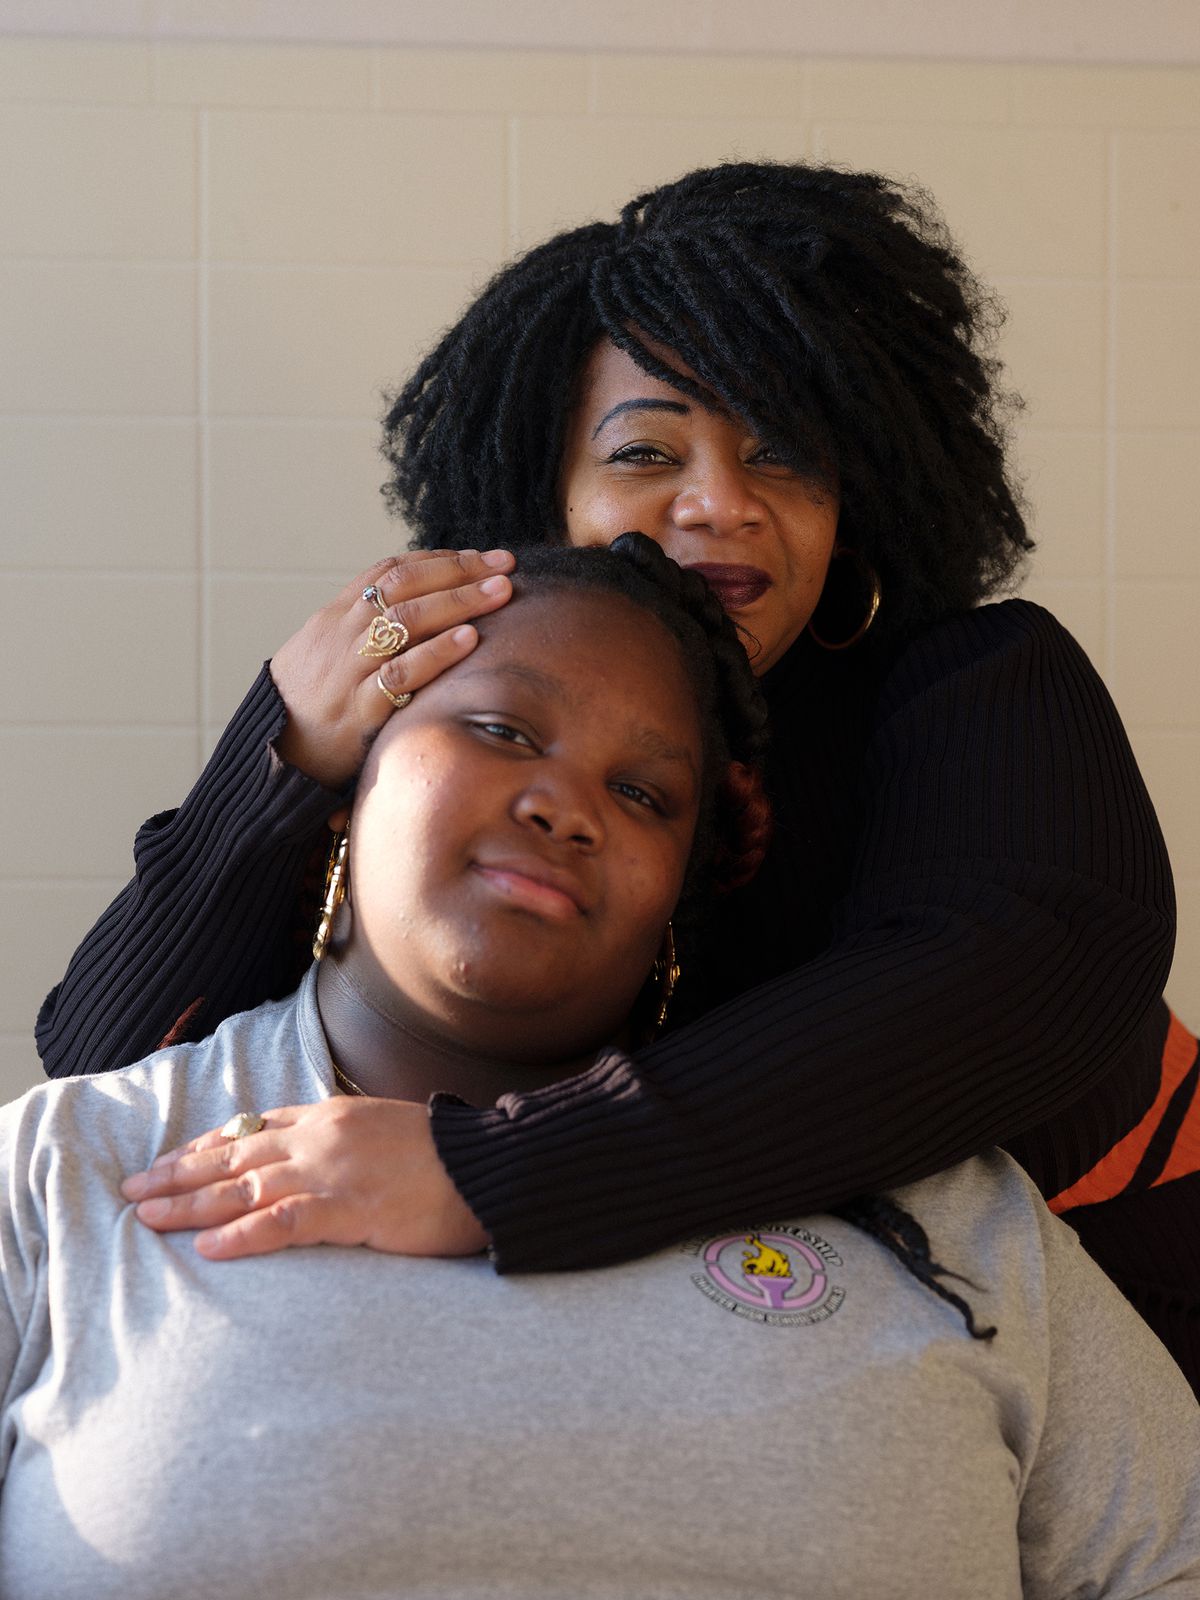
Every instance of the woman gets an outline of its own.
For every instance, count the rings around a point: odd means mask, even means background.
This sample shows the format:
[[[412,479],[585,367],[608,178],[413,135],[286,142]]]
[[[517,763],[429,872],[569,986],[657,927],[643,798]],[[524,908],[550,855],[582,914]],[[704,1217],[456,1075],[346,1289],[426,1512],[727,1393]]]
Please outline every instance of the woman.
[[[700,873],[744,871],[755,851],[744,823],[761,720],[739,645],[703,588],[630,540],[632,551],[552,554],[519,569],[519,599],[487,624],[473,660],[430,684],[375,741],[355,797],[345,904],[336,873],[319,934],[328,951],[292,998],[231,1019],[204,1045],[176,1047],[122,1073],[38,1089],[0,1116],[7,1201],[0,1224],[4,1479],[0,1500],[0,1585],[7,1597],[288,1595],[776,1594],[1021,1595],[1173,1593],[1200,1574],[1200,1418],[1170,1360],[1007,1158],[994,1152],[907,1192],[997,1334],[972,1340],[957,1312],[860,1229],[835,1216],[741,1228],[610,1271],[500,1279],[480,1260],[414,1261],[353,1249],[297,1250],[249,1264],[203,1261],[186,1238],[139,1228],[116,1190],[124,1165],[262,1098],[386,1114],[444,1082],[483,1105],[572,1071],[662,1009],[656,958],[673,918],[684,946]],[[234,1151],[277,1141],[296,1108],[229,1131]],[[913,1220],[892,1208],[893,1227],[911,1238]]]
[[[1200,1263],[1196,1045],[1161,1004],[1173,944],[1173,889],[1159,830],[1112,704],[1082,653],[1045,612],[1020,602],[971,609],[1001,585],[1029,545],[1004,461],[1003,406],[986,340],[996,317],[926,205],[881,178],[816,167],[733,166],[698,172],[630,204],[619,221],[561,235],[504,270],[418,369],[386,421],[393,494],[428,553],[368,573],[411,645],[382,664],[355,654],[368,608],[355,584],[273,658],[184,806],[139,836],[137,877],[93,931],[40,1017],[39,1043],[51,1075],[115,1066],[152,1047],[185,1011],[190,1037],[292,981],[279,931],[293,924],[315,833],[346,800],[365,745],[393,705],[474,646],[468,620],[506,600],[505,555],[446,554],[484,514],[493,537],[514,545],[531,524],[586,545],[637,527],[708,577],[741,627],[765,687],[774,733],[769,780],[779,823],[767,870],[730,905],[685,974],[677,1029],[655,1045],[492,1111],[439,1105],[428,1144],[397,1145],[388,1170],[356,1164],[350,1124],[341,1132],[338,1186],[320,1176],[329,1149],[317,1116],[294,1131],[293,1167],[327,1204],[235,1216],[204,1187],[222,1156],[202,1149],[157,1175],[171,1221],[217,1225],[212,1247],[232,1252],[318,1237],[335,1213],[385,1210],[394,1249],[446,1222],[443,1249],[475,1248],[486,1236],[502,1269],[568,1267],[626,1258],[747,1211],[800,1211],[923,1176],[998,1141],[1012,1149],[1048,1198],[1063,1197],[1089,1247],[1200,1383]],[[415,1159],[432,1182],[415,1197],[406,1175]]]

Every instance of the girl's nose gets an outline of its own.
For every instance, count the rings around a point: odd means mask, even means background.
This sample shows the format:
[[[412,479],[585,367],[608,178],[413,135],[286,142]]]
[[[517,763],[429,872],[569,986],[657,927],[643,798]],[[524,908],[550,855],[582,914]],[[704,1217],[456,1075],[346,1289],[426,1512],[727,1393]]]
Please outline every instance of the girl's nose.
[[[550,776],[542,774],[537,781],[526,786],[518,796],[514,806],[514,815],[517,820],[560,843],[571,843],[588,850],[596,850],[603,842],[603,824],[596,808],[585,796],[581,787],[565,775]]]

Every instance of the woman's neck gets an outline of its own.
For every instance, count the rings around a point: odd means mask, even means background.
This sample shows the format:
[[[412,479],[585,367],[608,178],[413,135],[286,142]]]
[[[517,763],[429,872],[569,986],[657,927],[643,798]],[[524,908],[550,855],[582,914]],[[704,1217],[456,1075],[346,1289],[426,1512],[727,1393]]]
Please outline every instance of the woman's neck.
[[[565,1062],[535,1063],[513,1060],[491,1050],[482,1053],[448,1037],[394,994],[381,995],[374,984],[356,971],[353,959],[331,951],[317,972],[317,998],[320,1017],[332,1059],[343,1076],[367,1095],[425,1102],[434,1092],[454,1093],[474,1106],[490,1107],[505,1093],[533,1091],[583,1070],[592,1060],[591,1054]]]

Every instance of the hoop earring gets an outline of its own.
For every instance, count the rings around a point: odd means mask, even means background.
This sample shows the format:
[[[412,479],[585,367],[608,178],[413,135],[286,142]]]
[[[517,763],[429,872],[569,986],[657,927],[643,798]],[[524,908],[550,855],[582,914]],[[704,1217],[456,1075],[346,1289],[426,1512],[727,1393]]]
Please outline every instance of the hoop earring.
[[[321,961],[328,948],[334,917],[344,898],[346,886],[349,827],[348,822],[346,828],[334,837],[329,853],[323,897],[317,926],[312,945],[314,960]]]
[[[864,586],[869,585],[869,599],[865,618],[854,632],[841,641],[830,641],[820,635],[814,627],[812,619],[808,622],[807,631],[817,645],[826,651],[836,652],[850,648],[861,640],[872,626],[880,607],[882,595],[880,581],[874,569],[859,552],[846,549],[836,549],[832,559],[836,561],[847,557],[853,561]]]
[[[668,921],[661,950],[653,965],[652,972],[658,992],[658,1004],[653,1026],[654,1033],[660,1031],[664,1024],[673,993],[681,975],[681,970],[677,960],[672,923]]]

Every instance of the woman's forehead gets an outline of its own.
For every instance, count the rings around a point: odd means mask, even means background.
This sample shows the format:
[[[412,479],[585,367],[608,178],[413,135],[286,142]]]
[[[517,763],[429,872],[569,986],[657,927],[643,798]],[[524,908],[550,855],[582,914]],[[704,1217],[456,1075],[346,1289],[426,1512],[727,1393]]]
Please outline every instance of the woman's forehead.
[[[584,401],[601,401],[612,394],[624,391],[633,392],[641,389],[649,393],[662,392],[686,404],[694,403],[686,392],[649,373],[626,351],[605,337],[592,348],[584,364],[580,394]],[[698,377],[673,349],[647,337],[644,342],[647,350],[668,369],[677,373],[692,384],[700,384]]]

